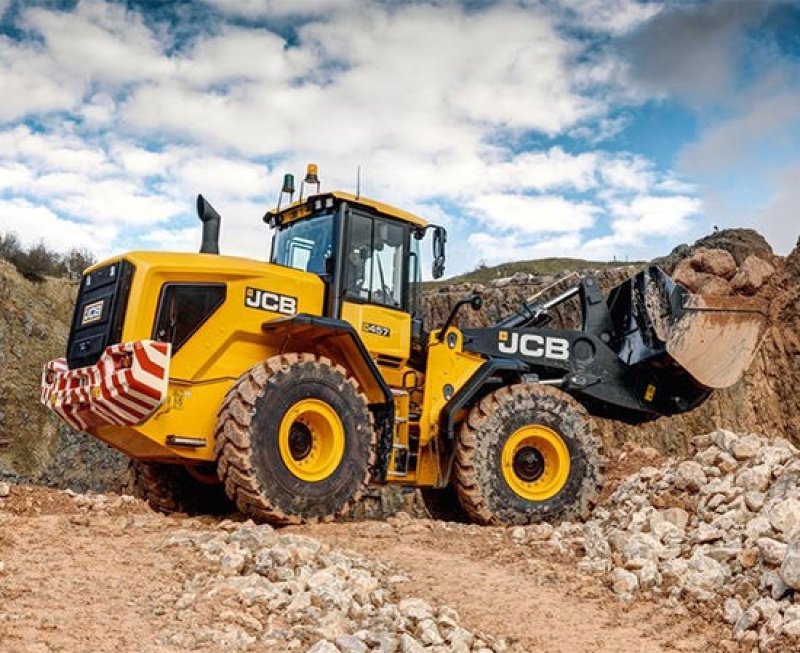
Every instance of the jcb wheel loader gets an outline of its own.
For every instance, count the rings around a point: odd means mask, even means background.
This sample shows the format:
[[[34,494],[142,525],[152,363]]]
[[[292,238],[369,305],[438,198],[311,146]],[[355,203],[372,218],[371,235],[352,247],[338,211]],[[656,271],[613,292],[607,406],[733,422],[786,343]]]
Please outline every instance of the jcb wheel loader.
[[[765,317],[757,305],[738,300],[694,297],[657,268],[647,268],[604,296],[590,275],[553,299],[525,301],[518,312],[487,328],[459,329],[456,314],[466,305],[480,311],[482,300],[477,294],[459,301],[443,325],[424,325],[420,316],[420,240],[433,234],[433,277],[444,271],[446,231],[412,214],[367,198],[342,192],[320,192],[314,167],[303,182],[317,184],[316,194],[294,201],[294,182],[288,174],[283,191],[291,200],[263,216],[274,232],[269,263],[218,255],[219,214],[199,195],[198,213],[204,227],[200,254],[131,252],[88,268],[82,277],[65,358],[48,362],[42,374],[42,401],[69,424],[125,452],[132,460],[135,491],[159,510],[214,510],[228,497],[243,513],[275,523],[332,519],[347,512],[369,483],[418,487],[433,516],[468,519],[483,524],[522,524],[582,515],[590,508],[601,484],[601,446],[593,430],[591,414],[636,422],[690,410],[705,400],[713,389],[732,385],[749,365],[764,332]],[[575,297],[580,306],[581,322],[575,329],[550,328],[553,308]]]

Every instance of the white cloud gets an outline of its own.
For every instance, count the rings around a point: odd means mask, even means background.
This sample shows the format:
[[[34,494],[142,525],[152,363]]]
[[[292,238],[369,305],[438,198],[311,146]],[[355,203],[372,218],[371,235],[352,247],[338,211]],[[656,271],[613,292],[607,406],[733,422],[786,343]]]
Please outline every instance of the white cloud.
[[[470,235],[467,240],[474,261],[484,260],[487,264],[503,261],[516,261],[557,256],[565,256],[579,253],[581,245],[581,237],[575,233],[548,238],[538,238],[533,242],[520,239],[518,236],[499,236],[482,232],[478,232]],[[454,252],[449,255],[454,258]],[[456,251],[455,256],[460,255]]]
[[[649,242],[666,242],[686,235],[700,209],[700,202],[693,197],[640,195],[624,199],[613,199],[605,206],[583,203],[571,203],[559,198],[528,198],[502,197],[491,203],[492,213],[487,215],[491,224],[505,233],[479,231],[469,236],[467,242],[478,251],[479,257],[489,262],[526,259],[551,256],[574,256],[591,260],[603,260],[633,258],[649,258]],[[598,223],[603,216],[608,227],[604,235],[590,235],[589,228]]]
[[[641,193],[645,192],[654,184],[656,176],[652,168],[652,164],[641,157],[621,155],[616,157],[606,157],[598,171],[605,185],[616,191],[625,191]]]
[[[174,229],[155,229],[145,234],[142,239],[155,249],[159,249],[172,251],[195,252],[199,250],[202,232],[198,221],[198,226]]]
[[[639,26],[659,13],[663,7],[663,3],[653,2],[642,3],[637,0],[560,0],[560,6],[567,10],[568,14],[572,14],[575,24],[591,31],[606,32],[616,35],[624,34]]]
[[[81,119],[84,123],[92,128],[97,129],[109,126],[115,116],[117,107],[114,99],[107,93],[101,92],[88,99],[80,108],[78,112]]]
[[[109,255],[112,245],[118,234],[118,229],[112,225],[99,225],[85,224],[63,219],[47,208],[21,199],[5,200],[0,198],[0,232],[17,234],[24,246],[30,246],[41,241],[49,248],[58,251],[63,251],[73,248],[87,248],[102,256]]]
[[[141,178],[157,176],[164,174],[170,166],[175,165],[180,158],[180,154],[174,150],[169,150],[165,152],[161,152],[150,150],[129,142],[120,142],[112,144],[111,151],[112,156],[121,166],[125,173],[136,178]]]
[[[620,65],[609,56],[595,57],[584,42],[558,29],[559,21],[587,27],[594,12],[594,30],[618,35],[645,23],[658,7],[625,0],[591,0],[591,7],[569,0],[561,10],[540,2],[526,8],[510,2],[469,8],[452,2],[406,3],[303,0],[296,3],[206,0],[224,16],[237,16],[237,26],[217,17],[182,41],[174,41],[168,27],[143,20],[140,10],[96,0],[82,0],[72,10],[25,9],[21,25],[35,37],[22,43],[0,38],[0,79],[9,79],[16,95],[0,108],[0,120],[35,115],[37,129],[21,126],[0,130],[0,184],[20,202],[37,203],[62,221],[67,217],[119,233],[118,247],[142,237],[148,245],[195,250],[200,227],[189,227],[195,193],[204,192],[223,215],[222,250],[265,258],[270,238],[259,218],[273,204],[284,169],[300,174],[306,161],[319,162],[324,188],[353,188],[356,166],[364,168],[363,191],[437,221],[479,230],[479,242],[509,245],[503,256],[534,252],[550,243],[564,253],[584,247],[589,236],[609,231],[600,223],[612,203],[616,220],[639,224],[632,196],[690,192],[680,181],[633,154],[522,145],[539,137],[569,135],[595,143],[624,127],[625,118],[609,118],[606,95],[597,91],[616,77]],[[259,19],[300,15],[292,41],[264,27]]]
[[[88,143],[82,138],[70,135],[43,134],[35,133],[27,126],[21,126],[0,132],[0,156],[23,161],[33,166],[38,170],[49,170],[85,172],[97,176],[108,170],[106,156],[102,149]]]
[[[14,191],[30,182],[33,176],[31,171],[25,166],[19,163],[12,161],[0,162],[0,191],[5,190]]]
[[[276,189],[277,178],[270,175],[265,167],[244,161],[228,159],[217,156],[201,156],[188,159],[174,171],[174,179],[185,188],[201,189],[203,193],[220,195],[233,198],[261,196]]]
[[[40,34],[46,43],[48,52],[57,64],[59,71],[82,79],[115,83],[126,83],[168,73],[170,68],[169,60],[163,56],[161,45],[151,30],[146,27],[140,13],[134,10],[128,10],[122,5],[96,0],[81,0],[74,10],[56,11],[40,8],[32,8],[24,11],[22,25]]]
[[[165,196],[149,192],[123,180],[105,180],[97,182],[89,182],[76,176],[71,179],[73,183],[68,189],[64,187],[71,182],[68,177],[58,178],[51,176],[43,179],[34,189],[47,189],[51,192],[50,204],[64,214],[100,223],[106,222],[133,225],[145,225],[161,222],[173,216],[186,213],[187,203],[190,207],[191,198],[184,204]],[[57,192],[58,187],[64,188],[63,196]]]
[[[785,84],[779,84],[771,95],[759,86],[741,102],[736,114],[725,120],[721,120],[703,131],[697,141],[685,147],[680,153],[678,166],[692,175],[714,175],[740,166],[759,154],[759,146],[768,143],[773,147],[780,145],[780,141],[790,142],[792,129],[800,125],[800,92],[787,89]]]
[[[493,129],[537,129],[554,135],[588,117],[602,114],[605,108],[573,87],[579,49],[556,32],[544,14],[504,5],[469,13],[456,5],[409,5],[387,8],[377,5],[353,6],[327,20],[309,22],[298,28],[298,42],[290,45],[265,30],[228,28],[208,39],[198,39],[194,46],[175,60],[174,74],[161,75],[134,89],[124,108],[124,117],[142,130],[162,129],[251,154],[268,154],[287,150],[339,156],[344,152],[408,151],[439,158],[457,152],[471,156],[483,147],[482,140]],[[207,84],[225,81],[225,91]]]
[[[699,213],[701,205],[697,198],[682,196],[638,196],[628,202],[619,201],[610,203],[610,211],[613,217],[613,227],[614,237],[621,243],[635,243],[649,237],[675,236],[686,232],[690,225],[689,219]]]
[[[205,88],[213,84],[250,82],[278,85],[290,83],[296,76],[304,74],[314,66],[316,58],[313,53],[297,48],[289,48],[282,37],[265,29],[259,29],[224,26],[218,34],[204,39],[198,39],[192,48],[175,60],[177,77],[199,88]]]
[[[38,45],[25,43],[21,44],[15,42],[6,36],[0,35],[0,77],[3,83],[3,100],[0,104],[0,122],[14,120],[33,113],[44,113],[75,108],[81,100],[84,90],[83,82],[69,73],[58,74],[58,65],[46,50]]]
[[[798,206],[800,206],[800,163],[794,162],[766,170],[758,182],[764,184],[765,188],[762,194],[749,193],[753,200],[745,206],[738,205],[730,197],[728,193],[712,187],[704,188],[701,197],[705,216],[704,227],[709,230],[714,226],[721,228],[754,227],[768,240],[776,253],[786,256],[797,244],[800,237],[800,219],[798,219]]]
[[[780,168],[771,175],[774,188],[770,201],[762,208],[758,209],[751,214],[739,215],[738,220],[742,225],[757,223],[760,230],[780,254],[786,255],[796,244],[800,244],[800,184],[800,163]]]
[[[596,153],[582,153],[575,155],[569,154],[559,147],[555,147],[543,152],[524,152],[501,164],[491,166],[482,174],[483,180],[490,189],[527,189],[541,191],[557,189],[571,189],[582,192],[597,186],[597,176],[599,157]]]
[[[208,4],[224,14],[251,19],[271,17],[302,16],[325,14],[345,7],[352,6],[352,0],[293,0],[289,3],[282,0],[203,0]]]
[[[499,229],[512,229],[516,232],[524,234],[543,233],[577,232],[590,228],[594,223],[595,217],[599,210],[596,206],[587,202],[573,202],[556,196],[484,195],[474,199],[470,206],[480,217]]]

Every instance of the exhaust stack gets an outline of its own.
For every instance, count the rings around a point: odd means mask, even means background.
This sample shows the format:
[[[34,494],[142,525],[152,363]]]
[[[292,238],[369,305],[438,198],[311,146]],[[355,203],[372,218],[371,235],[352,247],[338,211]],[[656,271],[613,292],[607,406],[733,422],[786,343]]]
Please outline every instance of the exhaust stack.
[[[202,237],[200,253],[219,254],[219,233],[221,217],[206,199],[200,193],[197,198],[197,210],[198,216],[203,224]]]

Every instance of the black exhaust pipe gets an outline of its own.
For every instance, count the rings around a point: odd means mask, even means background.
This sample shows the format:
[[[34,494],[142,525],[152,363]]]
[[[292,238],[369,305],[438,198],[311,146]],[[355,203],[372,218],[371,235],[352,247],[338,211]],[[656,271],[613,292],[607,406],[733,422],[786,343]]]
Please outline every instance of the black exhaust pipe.
[[[203,224],[202,239],[200,253],[219,254],[219,233],[221,217],[206,199],[200,193],[197,198],[197,210],[198,216]]]

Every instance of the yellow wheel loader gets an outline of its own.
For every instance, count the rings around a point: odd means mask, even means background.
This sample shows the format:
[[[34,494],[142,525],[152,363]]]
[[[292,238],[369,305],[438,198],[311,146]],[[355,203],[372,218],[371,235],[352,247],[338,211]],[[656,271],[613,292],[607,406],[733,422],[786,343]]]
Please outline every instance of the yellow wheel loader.
[[[434,516],[467,519],[484,524],[519,524],[576,517],[590,510],[601,483],[601,445],[593,431],[591,414],[634,422],[687,411],[704,401],[713,389],[732,385],[749,365],[764,332],[765,318],[758,306],[730,298],[714,300],[693,296],[656,267],[647,268],[604,296],[593,277],[586,276],[556,298],[525,301],[518,312],[487,328],[461,329],[456,324],[460,309],[481,310],[482,298],[476,294],[459,301],[444,324],[424,324],[420,314],[421,240],[433,240],[433,278],[443,275],[446,231],[402,210],[346,192],[320,192],[315,168],[310,167],[305,183],[317,183],[316,194],[294,201],[294,179],[288,174],[280,197],[290,201],[263,216],[273,233],[269,262],[218,255],[219,216],[201,195],[197,201],[203,231],[201,253],[131,252],[91,267],[82,276],[65,358],[49,362],[42,373],[42,401],[70,425],[126,453],[132,460],[134,490],[159,510],[212,510],[228,497],[244,514],[274,523],[326,520],[345,514],[369,483],[416,487]],[[580,308],[580,325],[573,329],[548,327],[555,307],[573,298]]]

